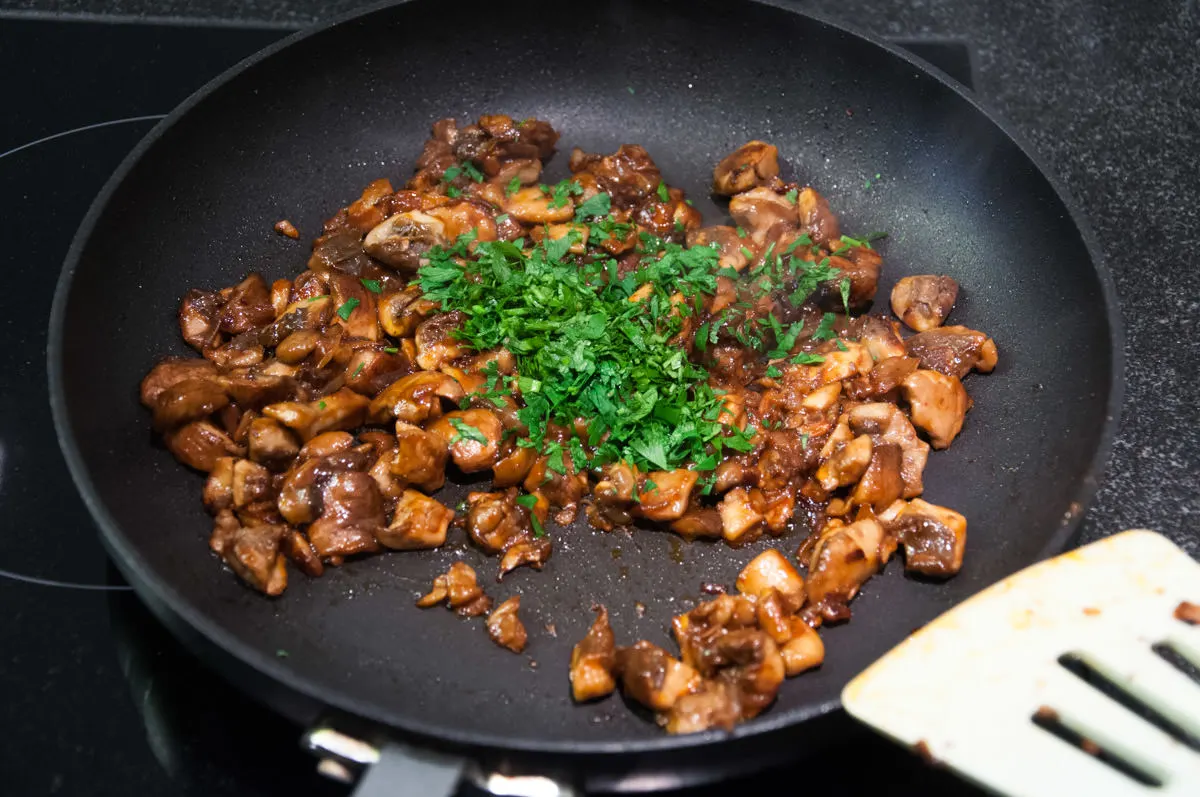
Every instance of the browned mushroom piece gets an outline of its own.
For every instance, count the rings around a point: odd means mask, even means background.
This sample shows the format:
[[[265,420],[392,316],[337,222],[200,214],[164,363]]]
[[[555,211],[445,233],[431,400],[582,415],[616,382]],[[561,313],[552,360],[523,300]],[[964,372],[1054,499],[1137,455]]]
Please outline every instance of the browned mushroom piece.
[[[680,697],[699,688],[703,680],[696,670],[675,658],[659,647],[642,639],[629,647],[618,647],[615,652],[615,671],[619,678],[624,693],[630,698],[655,711],[668,711]]]
[[[225,509],[217,514],[210,539],[210,548],[220,556],[243,581],[267,595],[277,596],[283,592],[287,585],[286,561],[280,550],[281,541],[286,531],[286,527],[277,525],[261,525],[243,526],[231,510]]]
[[[385,516],[381,496],[374,480],[366,473],[350,471],[332,474],[325,482],[322,489],[322,513],[308,528],[308,537],[313,547],[322,558],[342,557],[379,551],[378,537],[384,533]]]
[[[826,199],[813,188],[805,187],[799,191],[795,209],[800,226],[816,244],[827,246],[841,238],[840,226],[836,215],[832,212]]]
[[[414,283],[400,291],[386,293],[379,299],[377,310],[381,326],[386,334],[395,338],[405,338],[413,335],[420,324],[438,310],[438,305],[424,298],[419,288],[419,284]]]
[[[895,357],[904,357],[907,353],[896,322],[877,316],[865,315],[856,318],[848,324],[848,335],[865,345],[872,358],[876,362]]]
[[[444,403],[456,403],[466,395],[461,386],[452,376],[436,371],[422,371],[402,377],[379,393],[369,404],[368,419],[375,424],[394,419],[412,424],[419,424],[442,415]]]
[[[204,358],[173,358],[165,359],[157,364],[143,379],[140,386],[140,399],[143,405],[152,410],[156,408],[160,396],[167,390],[177,384],[191,380],[216,380],[218,372],[214,364]]]
[[[904,483],[901,472],[902,452],[899,445],[892,443],[882,443],[873,447],[869,464],[850,496],[850,504],[862,506],[870,506],[876,511],[881,511],[900,498],[904,491]]]
[[[390,472],[398,479],[428,492],[440,489],[445,481],[445,468],[450,453],[444,439],[439,435],[403,421],[397,421],[396,426],[397,447],[391,459]]]
[[[260,275],[252,274],[238,284],[222,292],[225,300],[220,312],[217,316],[218,328],[221,332],[231,335],[238,335],[274,321],[275,311],[271,299],[270,289]]]
[[[515,487],[501,492],[472,492],[468,494],[466,526],[471,538],[488,553],[495,554],[503,552],[517,542],[531,537],[529,510],[517,503],[518,492]]]
[[[434,315],[420,324],[416,329],[415,340],[417,351],[417,363],[423,370],[436,370],[442,365],[468,353],[468,349],[453,335],[465,321],[465,316],[459,311]]]
[[[920,359],[922,367],[961,379],[973,369],[987,374],[993,370],[998,360],[997,348],[993,340],[983,333],[960,326],[946,326],[919,333],[907,339],[906,346],[909,354]]]
[[[611,195],[613,206],[623,209],[629,209],[654,196],[659,185],[663,183],[661,173],[646,149],[640,145],[621,145],[616,152],[603,156],[586,153],[577,148],[572,151],[568,165],[573,174],[587,173],[594,178],[599,189]]]
[[[862,246],[848,248],[839,255],[831,255],[829,266],[837,270],[838,276],[824,283],[816,298],[824,309],[834,311],[842,310],[844,304],[848,304],[851,310],[861,310],[869,306],[875,297],[882,268],[882,256],[875,250]],[[849,289],[848,296],[844,302],[841,293],[842,280],[848,281]],[[835,240],[830,246],[838,245]],[[886,324],[887,320],[880,320]]]
[[[740,593],[761,599],[773,590],[783,598],[792,612],[797,611],[805,600],[804,581],[796,569],[778,550],[768,549],[751,560],[737,577],[736,586]]]
[[[894,551],[895,543],[876,519],[866,518],[848,525],[837,519],[830,519],[818,533],[808,558],[809,572],[806,587],[809,607],[804,612],[812,612],[814,617],[830,621],[847,620],[850,616],[849,603],[868,579],[878,571]]]
[[[758,186],[765,185],[779,174],[777,147],[764,142],[755,140],[743,145],[722,160],[715,168],[713,174],[713,193],[725,196],[732,196]]]
[[[511,544],[504,552],[501,558],[498,571],[497,581],[501,581],[504,575],[520,566],[528,566],[540,571],[552,553],[553,547],[551,540],[545,536],[532,539],[522,539]]]
[[[422,608],[427,608],[445,601],[448,607],[462,616],[476,616],[487,613],[491,608],[492,602],[477,583],[474,569],[462,562],[454,562],[446,573],[435,577],[431,592],[418,600],[417,605]]]
[[[884,401],[854,405],[844,416],[849,432],[856,435],[869,434],[875,445],[892,444],[898,445],[901,450],[901,462],[900,469],[903,486],[902,498],[915,497],[923,492],[923,471],[927,461],[930,445],[919,439],[910,421],[896,405]]]
[[[959,287],[954,279],[947,276],[929,275],[918,275],[902,277],[891,292],[891,309],[908,326],[918,332],[928,331],[941,326],[949,314],[957,298]]]
[[[749,243],[750,248],[763,248],[776,239],[785,231],[796,227],[796,208],[788,198],[767,187],[758,187],[732,197],[729,206],[729,212],[736,224],[748,232],[748,238],[742,245]]]
[[[376,539],[385,547],[397,550],[412,550],[437,548],[445,543],[449,526],[454,517],[454,512],[435,500],[415,490],[408,489],[403,492],[396,505],[391,522],[387,527],[375,530]]]
[[[464,411],[454,411],[430,423],[426,429],[441,438],[448,445],[450,454],[456,466],[465,473],[472,473],[490,469],[499,459],[500,438],[504,430],[500,420],[494,412],[486,409],[469,409]]]
[[[795,617],[789,619],[791,634],[790,639],[779,648],[784,663],[787,676],[792,677],[823,663],[825,650],[823,642],[817,631],[801,618]]]
[[[504,601],[491,612],[487,618],[486,623],[489,638],[498,645],[516,653],[523,652],[527,642],[527,632],[518,615],[521,600],[520,596],[514,596]]]
[[[281,402],[263,407],[263,414],[274,419],[298,433],[302,440],[308,441],[325,432],[352,429],[359,426],[364,422],[370,400],[346,387],[333,394],[308,402]]]
[[[218,378],[212,377],[188,378],[175,383],[160,391],[156,397],[153,406],[155,427],[160,430],[172,429],[190,422],[206,418],[229,404],[229,398]]]
[[[284,535],[281,542],[281,550],[288,559],[299,569],[310,577],[320,577],[324,571],[324,566],[318,554],[304,535],[293,529],[289,529]]]
[[[906,502],[897,501],[878,516],[889,533],[895,536],[904,547],[906,569],[926,575],[944,578],[956,574],[961,567],[965,548],[967,524],[965,517],[958,512],[917,499]]]
[[[962,429],[966,413],[971,406],[972,402],[958,378],[927,369],[919,369],[908,375],[901,384],[901,392],[908,404],[910,416],[914,425],[926,433],[934,450],[947,448]]]
[[[584,638],[573,648],[569,672],[573,699],[578,703],[607,696],[616,689],[616,681],[614,677],[615,659],[615,638],[609,622],[608,612],[603,605],[594,606],[596,618]]]
[[[737,687],[740,694],[741,719],[750,719],[759,714],[774,701],[780,686],[786,676],[786,668],[778,647],[767,633],[758,629],[747,628],[728,631],[717,639],[714,645],[715,659],[721,662],[718,678]]]
[[[880,401],[894,399],[897,390],[906,377],[915,371],[919,365],[917,358],[905,356],[893,356],[879,360],[868,374],[856,377],[847,383],[847,393],[850,398],[861,401]]]
[[[222,457],[217,460],[206,481],[202,496],[205,507],[214,514],[226,509],[241,510],[259,501],[271,501],[274,493],[271,473],[264,467],[249,460],[231,457]]]
[[[713,508],[693,505],[679,518],[671,522],[669,526],[670,530],[688,540],[703,538],[717,539],[722,537],[723,523],[719,510]]]
[[[745,245],[744,239],[738,236],[735,228],[728,226],[713,226],[700,228],[690,231],[687,236],[687,243],[688,247],[707,246],[715,248],[719,251],[718,263],[719,267],[728,267],[740,272],[744,270],[749,261],[743,249]]]
[[[196,421],[166,432],[163,437],[165,445],[178,460],[189,467],[205,472],[211,471],[222,456],[240,456],[245,453],[243,448],[235,443],[227,433],[208,421]]]
[[[692,490],[699,478],[699,472],[688,469],[677,469],[672,471],[654,471],[647,474],[634,510],[634,515],[655,521],[669,521],[679,519],[687,508]]]
[[[658,719],[667,732],[673,734],[693,733],[716,728],[731,730],[742,719],[741,693],[735,685],[721,680],[706,680],[698,687],[697,691],[682,695],[668,711]]]
[[[442,221],[426,213],[416,210],[411,210],[393,215],[373,228],[363,240],[362,247],[371,257],[404,274],[413,274],[426,262],[429,250],[448,243]]]
[[[537,459],[537,453],[535,449],[510,443],[510,450],[506,453],[502,453],[493,467],[493,485],[498,488],[505,488],[521,484],[528,475]]]
[[[186,293],[181,301],[178,317],[181,335],[186,342],[195,349],[202,352],[210,348],[219,340],[218,321],[217,317],[225,301],[219,292],[192,289]]]
[[[727,492],[718,506],[722,524],[722,535],[727,543],[734,545],[749,544],[761,534],[764,520],[765,502],[760,491],[755,488],[749,489],[738,487]]]
[[[835,450],[820,466],[814,475],[821,487],[830,492],[840,487],[856,483],[863,476],[871,462],[873,447],[872,438],[868,435],[864,434],[856,437]]]
[[[248,431],[247,445],[249,458],[272,470],[284,470],[299,452],[300,445],[294,433],[272,418],[258,416],[251,421]]]

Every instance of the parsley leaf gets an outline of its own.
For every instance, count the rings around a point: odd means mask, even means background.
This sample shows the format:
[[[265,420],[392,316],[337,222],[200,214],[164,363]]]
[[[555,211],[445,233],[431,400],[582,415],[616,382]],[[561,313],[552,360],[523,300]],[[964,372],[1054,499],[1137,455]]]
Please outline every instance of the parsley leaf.
[[[470,161],[465,161],[463,164],[463,170],[474,182],[479,183],[483,182],[484,176],[482,172]]]
[[[445,170],[441,179],[446,182],[451,182],[463,173],[463,168],[460,166],[454,166]]]
[[[350,316],[361,303],[357,297],[351,297],[347,301],[337,308],[336,313],[343,321],[349,321]]]
[[[784,374],[780,369],[773,365],[770,365],[766,370],[766,376],[770,378],[776,378],[780,377]]]
[[[505,189],[505,196],[513,196],[522,186],[519,176],[514,176],[507,185]]]
[[[834,314],[827,312],[823,316],[821,321],[812,336],[814,340],[830,340],[837,336],[833,328],[836,318]]]
[[[364,279],[360,279],[360,281],[367,290],[373,293],[380,294],[382,291],[381,283],[376,280]]]
[[[520,505],[528,509],[532,509],[537,505],[538,501],[536,496],[527,494],[516,497],[516,502]]]
[[[657,188],[657,195],[662,202],[668,202],[670,198],[669,192],[667,186],[661,180]]]
[[[805,352],[801,352],[788,361],[794,364],[807,365],[813,365],[820,364],[825,362],[825,357],[821,355]]]
[[[473,441],[483,445],[488,444],[488,439],[478,428],[473,426],[458,418],[450,417],[449,422],[456,431],[449,444],[453,445],[464,439]]]
[[[609,194],[601,192],[589,198],[579,205],[576,211],[576,220],[581,221],[587,218],[607,216],[611,210],[611,198]]]
[[[786,193],[785,197],[790,204],[794,205],[797,203],[798,193],[797,189],[793,188]]]
[[[397,354],[400,350],[396,347],[384,347],[383,351],[388,354]]]
[[[357,378],[364,369],[366,364],[366,360],[361,360],[352,375],[351,379]]]

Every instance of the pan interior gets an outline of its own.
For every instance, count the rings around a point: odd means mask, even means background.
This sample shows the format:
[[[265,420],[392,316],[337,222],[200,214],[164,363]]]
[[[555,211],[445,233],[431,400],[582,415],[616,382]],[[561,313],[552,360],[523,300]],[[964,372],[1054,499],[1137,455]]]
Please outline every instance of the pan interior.
[[[205,95],[150,145],[95,214],[59,312],[63,432],[112,548],[173,606],[250,663],[328,701],[409,730],[465,741],[541,749],[643,747],[662,733],[615,697],[595,705],[573,707],[565,675],[571,646],[587,630],[594,601],[608,605],[619,642],[645,638],[667,645],[669,618],[701,599],[701,582],[731,583],[741,567],[770,543],[794,554],[799,535],[734,550],[649,532],[605,534],[585,527],[551,528],[557,550],[543,573],[519,569],[498,586],[490,581],[497,565],[460,541],[434,552],[383,555],[335,568],[315,581],[294,572],[286,595],[271,601],[244,588],[205,551],[210,522],[200,503],[201,480],[151,441],[148,414],[137,404],[136,384],[160,356],[186,353],[174,319],[179,299],[188,287],[224,287],[255,269],[270,280],[302,270],[309,248],[272,233],[273,223],[287,217],[310,239],[325,219],[377,177],[404,183],[433,121],[449,115],[465,122],[490,111],[549,119],[563,134],[549,177],[563,176],[570,146],[606,152],[625,142],[645,145],[670,183],[685,188],[711,224],[727,216],[707,195],[711,168],[722,155],[753,137],[777,144],[789,175],[825,193],[849,234],[887,230],[880,310],[898,276],[947,273],[963,286],[951,321],[991,333],[1001,352],[996,373],[966,380],[975,405],[955,446],[929,458],[925,499],[963,511],[971,523],[966,563],[960,576],[944,584],[914,583],[894,561],[853,604],[853,622],[824,632],[828,654],[823,668],[787,682],[776,705],[746,730],[777,726],[831,706],[846,680],[918,626],[977,590],[1032,561],[1074,512],[1105,428],[1113,355],[1101,281],[1062,199],[1018,147],[966,99],[899,56],[805,16],[758,4],[692,2],[533,4],[518,14],[470,0],[446,7],[428,0],[378,11],[293,43]],[[414,597],[456,558],[476,566],[488,592],[499,600],[519,592],[531,642],[524,655],[512,655],[489,642],[480,621],[413,607]]]

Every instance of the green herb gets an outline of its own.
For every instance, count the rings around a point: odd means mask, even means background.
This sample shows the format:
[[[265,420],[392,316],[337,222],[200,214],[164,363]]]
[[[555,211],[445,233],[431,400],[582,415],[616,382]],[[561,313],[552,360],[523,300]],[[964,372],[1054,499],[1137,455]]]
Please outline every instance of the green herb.
[[[736,227],[736,233],[739,238],[745,238],[747,233],[746,233],[745,229],[740,226]]]
[[[527,494],[516,497],[516,502],[520,505],[528,509],[533,509],[538,504],[538,499],[536,496]]]
[[[479,183],[483,182],[484,176],[482,172],[470,161],[463,162],[463,170],[474,182]]]
[[[456,431],[449,444],[453,445],[463,440],[470,440],[485,446],[488,442],[488,438],[477,428],[458,418],[450,417],[449,422]]]
[[[835,314],[827,312],[823,316],[821,321],[811,337],[816,340],[829,340],[835,338],[836,334],[833,328],[836,320]]]
[[[777,330],[776,341],[776,348],[768,353],[768,357],[775,359],[787,356],[793,346],[803,327],[803,321],[792,323],[785,332],[779,333]],[[768,317],[777,324],[773,316]]]
[[[286,658],[289,656],[289,652],[286,650],[281,648],[276,650],[275,655],[279,658]]]
[[[520,190],[522,184],[519,176],[514,176],[507,185],[505,189],[505,196],[511,196]]]
[[[669,192],[667,186],[661,180],[657,188],[657,195],[662,202],[667,202],[670,198]]]
[[[611,198],[609,194],[601,192],[590,197],[579,205],[576,211],[576,220],[580,221],[589,218],[606,216],[610,213],[611,207]]]
[[[321,410],[325,410],[327,405],[326,406],[326,401],[322,400],[318,402],[318,408]]]
[[[373,293],[380,294],[382,291],[381,283],[376,280],[364,279],[360,279],[360,281],[367,290]]]
[[[336,310],[336,314],[344,321],[349,321],[350,316],[361,303],[359,299],[355,297],[351,297]]]
[[[441,179],[446,182],[451,182],[463,173],[463,168],[460,166],[454,166],[445,170]]]
[[[452,186],[448,186],[446,190],[447,196],[454,198],[458,198],[462,195],[462,191],[456,187]]]
[[[754,260],[754,253],[748,247],[743,246],[740,247],[740,251],[744,256],[748,260]]]
[[[807,447],[810,437],[809,433],[802,433],[800,440],[801,446],[803,448]]]
[[[685,204],[689,206],[694,206],[693,202],[689,199],[685,199]]]
[[[780,369],[773,365],[770,365],[766,370],[766,376],[770,378],[776,378],[780,377],[784,374]]]
[[[361,360],[352,375],[351,379],[357,378],[362,371],[364,370],[366,362],[365,360]]]
[[[534,533],[534,538],[540,538],[546,536],[546,531],[536,514],[530,513],[530,518]]]
[[[649,479],[646,479],[643,484],[641,489],[643,493],[646,492],[657,490],[657,484],[653,481]]]
[[[837,339],[834,341],[837,348],[841,351],[848,351],[848,348],[845,342],[844,343],[841,339]]]
[[[571,179],[561,181],[551,188],[542,186],[543,192],[551,196],[551,200],[549,203],[549,208],[557,208],[565,206],[570,200],[570,196],[575,195],[579,195],[583,193],[583,188],[579,183]]]
[[[315,296],[309,297],[305,302],[310,303],[317,301],[321,299],[327,298],[327,294],[321,294]]]
[[[843,304],[845,313],[848,317],[850,313],[848,304],[849,296],[850,298],[851,284],[849,278],[844,277],[840,280],[839,287],[840,294]]]
[[[497,224],[501,224],[507,221],[510,217],[508,213],[503,213],[495,216],[495,221]]]
[[[797,276],[794,289],[789,298],[789,302],[794,306],[799,306],[814,292],[819,285],[840,275],[840,270],[831,266],[829,257],[825,257],[820,261],[816,263],[792,257],[789,262],[791,268]]]
[[[634,95],[635,91],[633,87],[629,86],[627,86],[627,90],[630,95]]]
[[[396,347],[384,347],[383,351],[388,354],[397,354],[400,350]]]
[[[790,204],[794,205],[797,203],[798,195],[798,190],[793,188],[786,193],[785,197]]]
[[[801,352],[790,359],[790,363],[804,365],[812,365],[824,363],[826,358],[821,355],[805,352]]]

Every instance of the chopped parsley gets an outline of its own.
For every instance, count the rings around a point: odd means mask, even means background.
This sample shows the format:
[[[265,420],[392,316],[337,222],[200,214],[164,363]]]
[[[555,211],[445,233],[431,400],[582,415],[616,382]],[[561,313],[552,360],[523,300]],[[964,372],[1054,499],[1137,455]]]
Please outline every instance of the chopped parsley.
[[[776,378],[781,377],[783,372],[773,364],[766,369],[766,376],[770,378]]]
[[[570,200],[570,196],[577,196],[583,193],[583,188],[579,183],[572,179],[566,179],[554,185],[553,187],[541,186],[542,190],[551,197],[548,207],[556,209],[565,206]]]
[[[533,528],[535,538],[540,538],[546,536],[546,531],[540,520],[538,519],[537,515],[531,512],[530,515],[531,524]]]
[[[786,193],[785,197],[790,204],[795,205],[797,202],[798,197],[798,193],[797,189],[793,188]]]
[[[359,362],[359,363],[352,375],[351,379],[357,378],[362,371],[364,370],[366,362],[364,360]]]
[[[579,205],[576,211],[576,219],[581,221],[587,218],[601,217],[609,215],[611,208],[611,198],[609,194],[601,192],[589,198]]]
[[[790,359],[790,363],[804,365],[813,365],[825,363],[825,357],[821,355],[805,352],[801,352]]]
[[[836,333],[833,328],[836,318],[834,313],[827,312],[823,316],[821,321],[811,337],[815,340],[830,340],[836,337]]]
[[[326,401],[322,400],[318,402],[318,408],[321,410],[325,410],[327,405]]]
[[[336,313],[343,321],[349,321],[350,316],[361,303],[357,297],[351,297],[347,301],[337,308]]]
[[[657,188],[657,195],[662,202],[667,202],[670,198],[669,192],[667,186],[661,180]]]
[[[384,347],[383,351],[388,354],[397,354],[400,350],[396,347],[392,347]]]
[[[527,494],[517,497],[516,502],[520,505],[528,509],[532,509],[537,506],[538,500],[536,496]]]
[[[463,171],[467,174],[470,179],[477,183],[480,183],[484,181],[484,174],[470,161],[465,161],[462,167]]]
[[[459,166],[454,166],[445,170],[442,176],[442,180],[446,182],[450,182],[454,180],[463,173],[463,168]]]
[[[380,294],[382,291],[381,283],[377,280],[365,279],[360,279],[360,281],[367,290],[376,294]]]
[[[508,213],[503,213],[495,216],[495,223],[500,224],[506,222],[510,217]]]
[[[507,185],[505,189],[505,196],[513,196],[522,186],[519,176],[514,176]]]
[[[488,438],[476,427],[458,418],[451,417],[449,420],[450,425],[455,429],[456,433],[450,441],[450,445],[454,445],[462,440],[470,440],[485,446],[488,442]]]

